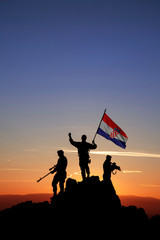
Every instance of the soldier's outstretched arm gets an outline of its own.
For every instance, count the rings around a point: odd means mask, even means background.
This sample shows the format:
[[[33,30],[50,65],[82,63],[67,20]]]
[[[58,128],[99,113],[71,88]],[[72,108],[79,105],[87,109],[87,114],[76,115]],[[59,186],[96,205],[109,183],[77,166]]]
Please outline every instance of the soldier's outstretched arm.
[[[71,133],[69,133],[68,136],[69,136],[69,140],[71,144],[74,142],[72,138]]]
[[[76,142],[72,139],[71,134],[70,132],[68,135],[69,136],[69,140],[72,145],[76,147],[78,147],[78,142]]]

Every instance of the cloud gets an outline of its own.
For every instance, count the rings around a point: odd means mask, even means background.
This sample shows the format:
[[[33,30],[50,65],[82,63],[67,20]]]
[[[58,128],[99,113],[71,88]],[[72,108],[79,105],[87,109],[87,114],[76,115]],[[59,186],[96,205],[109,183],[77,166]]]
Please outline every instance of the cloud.
[[[33,148],[29,148],[27,149],[21,149],[22,152],[39,152],[41,150],[39,149]]]
[[[80,170],[79,172],[69,173],[67,173],[67,178],[69,178],[73,176],[74,175],[81,175],[81,174]]]
[[[90,151],[90,154],[99,155],[114,155],[119,156],[134,157],[145,157],[156,158],[160,158],[160,154],[145,153],[135,152],[124,152],[108,151]],[[75,150],[65,150],[66,152],[73,153],[78,152]]]
[[[7,162],[11,162],[13,160],[11,159],[7,159]]]
[[[132,157],[147,157],[156,158],[160,158],[160,154],[143,153],[135,152],[123,152],[107,151],[94,151],[96,152],[91,151],[90,153],[92,154],[105,155],[112,155]]]
[[[73,174],[77,175],[81,175],[81,174],[80,170],[79,172],[74,172]]]
[[[0,183],[32,183],[36,181],[34,180],[2,180],[4,179],[0,180]]]
[[[142,171],[138,170],[124,170],[121,172],[126,173],[142,173]]]
[[[145,187],[156,187],[160,188],[160,185],[152,184],[140,184],[140,186]]]
[[[40,169],[32,169],[18,168],[0,168],[0,171],[43,171]]]

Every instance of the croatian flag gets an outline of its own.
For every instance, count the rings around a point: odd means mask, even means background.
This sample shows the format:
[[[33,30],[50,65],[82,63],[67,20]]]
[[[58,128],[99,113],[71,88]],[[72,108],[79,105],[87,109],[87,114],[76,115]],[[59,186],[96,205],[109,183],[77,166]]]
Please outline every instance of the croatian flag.
[[[106,113],[104,113],[104,114],[101,121],[97,131],[97,135],[98,134],[109,140],[110,140],[116,144],[117,145],[125,149],[126,147],[126,143],[128,139],[127,135],[124,132],[119,126],[112,121]]]

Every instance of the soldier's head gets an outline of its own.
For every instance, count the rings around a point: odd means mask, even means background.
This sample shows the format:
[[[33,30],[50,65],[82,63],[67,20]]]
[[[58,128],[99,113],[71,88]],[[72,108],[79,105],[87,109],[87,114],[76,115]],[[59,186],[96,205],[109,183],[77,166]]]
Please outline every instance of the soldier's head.
[[[58,150],[57,153],[59,157],[62,157],[64,154],[63,150]]]
[[[107,154],[106,159],[108,162],[112,162],[111,161],[112,156],[108,155]]]
[[[87,138],[87,136],[86,135],[82,135],[81,140],[82,138],[82,142],[85,142]]]

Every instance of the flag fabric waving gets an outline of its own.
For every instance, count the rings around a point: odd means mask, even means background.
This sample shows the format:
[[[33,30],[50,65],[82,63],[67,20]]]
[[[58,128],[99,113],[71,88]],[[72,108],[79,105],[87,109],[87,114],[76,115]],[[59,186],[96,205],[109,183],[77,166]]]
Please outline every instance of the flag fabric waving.
[[[104,114],[101,121],[97,131],[97,135],[98,134],[109,140],[110,140],[116,144],[117,145],[125,149],[126,147],[126,143],[128,139],[127,135],[124,132],[118,125],[113,122],[111,118],[104,112]]]

